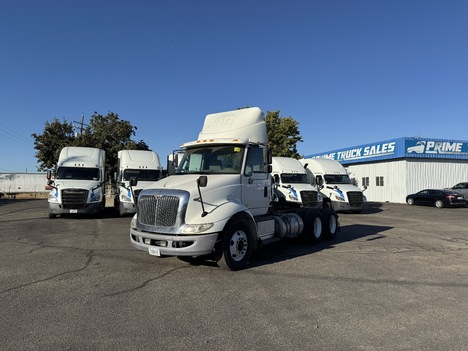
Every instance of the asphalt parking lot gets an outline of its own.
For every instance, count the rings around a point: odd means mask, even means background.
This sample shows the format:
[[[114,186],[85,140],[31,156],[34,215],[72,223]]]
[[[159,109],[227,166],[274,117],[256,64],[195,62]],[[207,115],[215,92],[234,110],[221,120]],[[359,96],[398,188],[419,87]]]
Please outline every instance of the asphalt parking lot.
[[[376,350],[468,350],[468,208],[441,209],[401,204],[372,204],[363,214],[340,214],[341,230],[334,242],[325,241],[316,246],[304,246],[292,241],[265,247],[259,251],[247,269],[230,273],[212,264],[190,265],[175,258],[156,258],[131,247],[128,237],[130,217],[121,218],[108,210],[102,218],[47,218],[47,200],[16,200],[0,199],[0,350]]]

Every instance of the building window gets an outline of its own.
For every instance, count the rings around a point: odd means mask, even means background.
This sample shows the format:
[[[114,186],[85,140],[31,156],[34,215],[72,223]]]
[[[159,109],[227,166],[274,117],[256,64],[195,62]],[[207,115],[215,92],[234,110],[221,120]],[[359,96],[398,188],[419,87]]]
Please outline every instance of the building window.
[[[377,176],[376,179],[376,186],[384,186],[384,177],[382,176]]]
[[[362,177],[362,185],[363,187],[366,186],[368,187],[369,185],[369,177]]]

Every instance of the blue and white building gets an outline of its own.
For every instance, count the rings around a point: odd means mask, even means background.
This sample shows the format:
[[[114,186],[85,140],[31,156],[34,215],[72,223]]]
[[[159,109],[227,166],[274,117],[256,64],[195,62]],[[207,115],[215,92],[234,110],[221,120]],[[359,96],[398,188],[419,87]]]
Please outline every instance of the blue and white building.
[[[321,157],[334,159],[340,162],[347,168],[350,178],[354,179],[360,188],[367,186],[365,193],[368,201],[404,203],[407,195],[426,188],[447,188],[461,182],[468,182],[468,141],[422,138],[401,137],[400,138],[316,154],[306,155],[305,158]]]

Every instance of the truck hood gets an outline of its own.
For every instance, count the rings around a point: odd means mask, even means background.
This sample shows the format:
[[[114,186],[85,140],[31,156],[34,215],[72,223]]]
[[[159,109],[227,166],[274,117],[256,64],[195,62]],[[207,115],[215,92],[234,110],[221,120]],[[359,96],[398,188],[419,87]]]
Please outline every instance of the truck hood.
[[[150,184],[145,187],[147,189],[174,189],[187,191],[192,195],[198,196],[197,180],[200,176],[198,173],[193,175],[173,175]],[[239,175],[207,175],[208,179],[207,186],[201,189],[203,195],[208,194],[214,190],[219,191],[220,188],[228,188],[240,185]]]
[[[175,175],[165,178],[153,183],[142,191],[141,196],[147,191],[159,190],[162,194],[166,188],[169,192],[172,190],[181,190],[186,191],[191,195],[187,205],[186,215],[185,219],[187,223],[197,223],[205,221],[219,222],[224,220],[233,213],[225,210],[225,206],[232,206],[236,203],[240,207],[244,206],[240,202],[241,196],[240,175],[236,174],[232,175],[207,175],[208,179],[206,187],[200,188],[205,209],[209,214],[205,217],[201,217],[201,205],[199,201],[192,201],[199,198],[199,194],[197,186],[197,180],[200,176],[199,174],[192,175]]]
[[[333,190],[334,186],[336,186],[343,192],[355,191],[362,192],[362,190],[355,186],[351,184],[325,184],[323,190],[324,191],[328,191]]]
[[[60,180],[55,180],[55,186],[59,189],[72,188],[83,189],[87,189],[89,190],[99,185],[100,183],[99,181],[89,180],[83,180],[63,179],[58,179]]]
[[[295,184],[290,184],[292,189],[293,188],[296,191],[300,192],[301,191],[317,191],[316,187],[312,186],[311,184],[305,183],[293,183]],[[281,188],[284,190],[288,190],[287,188],[283,187]],[[283,184],[287,186],[288,184],[287,184]]]

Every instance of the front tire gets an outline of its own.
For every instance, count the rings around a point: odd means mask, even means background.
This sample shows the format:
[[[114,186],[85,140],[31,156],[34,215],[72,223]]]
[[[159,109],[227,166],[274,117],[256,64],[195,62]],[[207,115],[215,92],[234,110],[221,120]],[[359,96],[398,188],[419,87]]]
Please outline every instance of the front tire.
[[[407,204],[410,205],[414,205],[414,199],[412,198],[408,198],[407,200]]]
[[[239,270],[245,267],[248,263],[252,253],[254,244],[253,234],[248,224],[242,221],[238,222],[232,222],[224,229],[224,238],[222,246],[222,254],[218,264],[222,268],[233,271]]]

